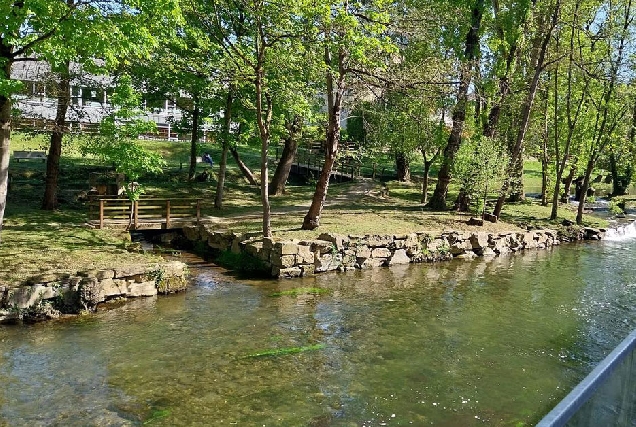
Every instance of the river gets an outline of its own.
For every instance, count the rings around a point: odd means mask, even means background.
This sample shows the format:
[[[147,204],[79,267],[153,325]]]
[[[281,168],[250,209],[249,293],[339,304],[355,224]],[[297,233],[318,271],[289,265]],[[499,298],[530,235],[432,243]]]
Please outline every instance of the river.
[[[166,297],[141,299],[90,315],[34,325],[0,326],[0,426],[138,425],[285,426],[532,426],[548,411],[636,326],[636,278],[632,261],[636,258],[636,241],[626,236],[614,236],[615,240],[575,244],[495,258],[319,275],[311,278],[284,281],[234,279],[217,268],[192,266],[193,282],[187,293]],[[279,292],[300,287],[325,289],[324,293],[275,296]],[[257,357],[258,353],[278,350],[283,354]]]

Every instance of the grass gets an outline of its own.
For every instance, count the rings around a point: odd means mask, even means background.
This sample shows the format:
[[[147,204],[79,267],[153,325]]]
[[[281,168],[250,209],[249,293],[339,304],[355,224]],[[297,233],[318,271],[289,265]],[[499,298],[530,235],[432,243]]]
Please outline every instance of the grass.
[[[45,165],[41,162],[10,162],[10,170],[13,179],[12,188],[8,194],[5,221],[0,248],[0,285],[22,283],[45,271],[70,275],[82,270],[158,261],[155,255],[130,253],[126,250],[129,240],[128,233],[116,230],[96,230],[86,227],[87,209],[85,203],[77,197],[87,190],[89,172],[107,170],[93,159],[81,157],[77,138],[64,143],[61,162],[60,195],[61,206],[57,212],[43,212],[39,208],[44,190]],[[466,226],[467,214],[429,211],[420,204],[421,188],[417,176],[413,183],[385,182],[390,195],[383,194],[381,183],[368,180],[362,182],[331,184],[320,227],[314,231],[299,230],[313,194],[314,186],[301,183],[288,184],[286,195],[271,197],[273,233],[277,239],[313,239],[323,232],[346,234],[400,234],[418,231],[433,233],[446,230],[476,230],[492,232],[523,230],[529,225],[555,228],[565,219],[574,220],[575,212],[568,206],[561,206],[557,221],[549,221],[550,207],[543,207],[535,200],[519,204],[506,204],[502,216],[503,221],[495,224],[488,223],[479,228]],[[203,211],[207,222],[220,229],[231,229],[238,232],[261,231],[261,206],[259,190],[247,184],[230,158],[223,210],[212,209],[218,166],[213,167],[213,182],[187,182],[187,172],[190,144],[181,142],[141,141],[147,148],[158,151],[164,156],[168,166],[162,175],[142,177],[140,181],[146,188],[146,194],[158,197],[199,197],[205,201]],[[14,134],[11,144],[11,150],[36,150],[45,148],[48,142],[45,137]],[[540,163],[531,160],[526,163],[526,177],[528,186],[540,179]],[[258,166],[258,148],[242,147],[243,158],[254,171]],[[212,144],[202,144],[199,152],[209,152],[218,164],[219,147]],[[592,216],[585,215],[586,226],[606,226],[607,222]],[[393,167],[388,157],[381,161],[377,169]],[[453,200],[458,190],[451,186],[448,198]],[[627,205],[636,204],[636,199],[626,198]],[[429,192],[433,191],[435,182],[431,182]],[[198,165],[199,171],[209,166]]]

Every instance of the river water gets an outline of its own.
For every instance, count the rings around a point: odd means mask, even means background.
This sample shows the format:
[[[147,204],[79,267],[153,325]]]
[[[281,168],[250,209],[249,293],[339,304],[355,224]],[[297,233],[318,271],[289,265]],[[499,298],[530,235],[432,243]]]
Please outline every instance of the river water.
[[[636,277],[632,263],[636,256],[636,243],[629,232],[608,241],[576,244],[496,258],[319,275],[313,278],[283,281],[237,280],[212,267],[193,267],[193,285],[186,293],[168,297],[140,299],[112,309],[77,318],[29,326],[0,326],[0,426],[126,425],[297,426],[532,426],[548,411],[636,326]],[[325,288],[327,293],[273,296],[277,292],[299,287]],[[307,351],[252,358],[256,353],[302,347]]]

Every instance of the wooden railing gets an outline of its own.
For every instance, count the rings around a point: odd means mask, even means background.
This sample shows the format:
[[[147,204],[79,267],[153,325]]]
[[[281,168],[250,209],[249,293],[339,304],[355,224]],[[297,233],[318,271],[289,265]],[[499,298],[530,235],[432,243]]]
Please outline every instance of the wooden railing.
[[[108,197],[99,197],[89,201],[89,220],[97,223],[100,230],[108,222],[121,223],[131,221],[131,227],[137,229],[141,223],[161,224],[161,228],[167,229],[171,228],[173,222],[177,220],[185,221],[189,220],[199,222],[201,218],[202,200],[189,198],[142,198],[138,201],[132,202],[127,199]]]

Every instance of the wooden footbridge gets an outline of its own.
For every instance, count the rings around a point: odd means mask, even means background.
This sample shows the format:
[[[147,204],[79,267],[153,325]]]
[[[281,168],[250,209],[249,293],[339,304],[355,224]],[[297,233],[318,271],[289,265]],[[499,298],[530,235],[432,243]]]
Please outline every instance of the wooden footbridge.
[[[167,229],[180,228],[187,224],[200,223],[203,205],[202,199],[184,198],[142,198],[134,202],[125,199],[114,197],[100,197],[89,200],[89,224],[100,229],[106,226],[117,228],[130,226],[131,229]]]

